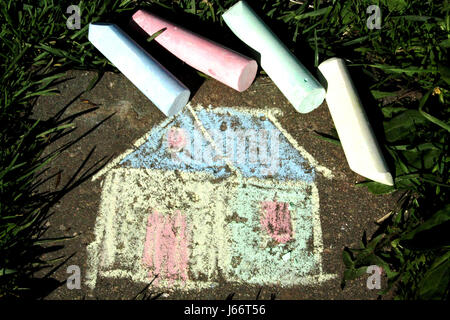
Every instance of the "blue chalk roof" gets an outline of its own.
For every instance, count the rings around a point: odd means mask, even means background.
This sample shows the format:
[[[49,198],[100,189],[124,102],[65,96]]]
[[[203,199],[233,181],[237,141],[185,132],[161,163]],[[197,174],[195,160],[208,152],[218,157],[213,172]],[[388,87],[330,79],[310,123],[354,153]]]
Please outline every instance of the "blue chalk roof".
[[[216,146],[212,145],[198,127],[190,111],[186,108],[178,114],[165,126],[160,125],[155,127],[150,131],[148,139],[138,149],[127,156],[120,163],[121,167],[179,170],[194,172],[203,171],[211,174],[218,178],[224,178],[232,174],[226,165],[226,158],[241,172],[244,177],[273,178],[280,180],[300,180],[312,182],[315,176],[314,168],[310,167],[298,151],[290,144],[282,133],[262,114],[254,116],[242,111],[230,109],[227,114],[215,113],[213,108],[202,109],[195,111],[198,118],[214,142]],[[171,149],[168,142],[168,132],[176,128],[179,135],[181,131],[186,138],[185,147],[180,151]]]

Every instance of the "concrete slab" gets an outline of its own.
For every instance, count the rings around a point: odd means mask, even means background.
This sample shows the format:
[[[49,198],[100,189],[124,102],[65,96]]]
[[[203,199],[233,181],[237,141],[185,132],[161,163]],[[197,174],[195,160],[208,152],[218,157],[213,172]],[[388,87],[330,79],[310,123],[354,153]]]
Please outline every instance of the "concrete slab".
[[[80,114],[73,119],[77,129],[51,145],[48,152],[82,136],[54,161],[45,176],[57,176],[41,188],[54,191],[69,182],[76,172],[78,178],[101,158],[111,159],[97,175],[72,190],[53,208],[55,213],[49,220],[46,236],[76,235],[58,254],[76,254],[53,275],[60,280],[67,279],[66,266],[79,265],[82,275],[81,289],[70,290],[64,285],[49,295],[48,299],[131,299],[158,273],[160,277],[148,290],[169,299],[224,299],[233,292],[235,299],[254,299],[262,287],[260,298],[270,298],[273,293],[279,299],[376,299],[376,291],[367,289],[365,276],[349,284],[343,291],[340,287],[341,276],[344,268],[341,257],[343,246],[357,246],[364,230],[370,235],[376,228],[375,222],[395,207],[396,195],[375,196],[353,185],[363,179],[348,168],[342,149],[318,138],[314,131],[330,133],[333,125],[325,103],[309,114],[298,114],[268,77],[259,77],[247,91],[239,93],[214,80],[206,80],[181,114],[168,119],[125,78],[117,74],[107,73],[92,91],[82,93],[95,74],[90,72],[72,71],[67,74],[69,80],[59,85],[60,96],[40,97],[34,110],[34,117],[45,120],[68,105],[63,117]],[[210,132],[227,133],[248,127],[280,132],[279,149],[280,161],[276,171],[262,173],[260,165],[247,159],[242,162],[226,156],[199,160],[186,143],[198,141],[205,151],[209,145],[217,154],[218,139]],[[175,165],[173,155],[187,157],[190,161]],[[182,129],[191,134],[189,141],[183,140]],[[96,283],[89,282],[96,267]],[[248,155],[250,146],[243,149]],[[77,173],[83,161],[85,166]]]

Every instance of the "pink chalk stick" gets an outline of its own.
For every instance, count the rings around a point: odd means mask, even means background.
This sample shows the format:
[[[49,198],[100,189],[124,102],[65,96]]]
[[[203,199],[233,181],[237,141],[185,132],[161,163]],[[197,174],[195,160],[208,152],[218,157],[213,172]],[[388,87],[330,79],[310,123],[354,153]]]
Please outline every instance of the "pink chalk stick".
[[[167,28],[154,39],[169,51],[180,59],[196,69],[229,86],[240,92],[246,90],[251,84],[255,78],[258,67],[256,61],[242,55],[234,51],[165,20],[143,10],[139,10],[133,15],[132,20],[142,29],[148,34],[152,35],[161,30]]]

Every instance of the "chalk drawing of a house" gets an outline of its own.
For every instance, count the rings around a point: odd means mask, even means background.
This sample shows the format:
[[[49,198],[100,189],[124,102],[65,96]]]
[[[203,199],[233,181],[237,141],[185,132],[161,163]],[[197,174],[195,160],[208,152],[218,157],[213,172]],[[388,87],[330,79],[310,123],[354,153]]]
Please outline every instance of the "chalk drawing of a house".
[[[109,278],[127,278],[133,281],[148,283],[157,276],[152,284],[161,288],[186,290],[208,288],[223,282],[281,286],[286,287],[305,284],[313,285],[336,277],[322,272],[322,236],[319,212],[319,194],[315,182],[317,173],[332,178],[332,173],[326,168],[319,165],[281,126],[277,119],[281,112],[277,109],[207,108],[188,105],[182,112],[164,121],[135,143],[135,148],[128,150],[92,179],[102,178],[102,192],[100,208],[94,231],[95,239],[88,247],[88,270],[85,283],[94,289],[98,277]]]

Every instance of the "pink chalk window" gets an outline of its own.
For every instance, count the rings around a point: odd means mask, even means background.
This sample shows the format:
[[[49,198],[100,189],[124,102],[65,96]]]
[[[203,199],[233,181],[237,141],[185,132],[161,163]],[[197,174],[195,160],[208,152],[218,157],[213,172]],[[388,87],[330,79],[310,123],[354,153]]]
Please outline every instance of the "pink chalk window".
[[[189,236],[187,228],[186,217],[178,211],[171,216],[159,214],[156,210],[148,216],[146,237],[144,246],[143,263],[153,270],[148,274],[151,281],[156,274],[158,276],[153,283],[157,285],[159,279],[178,280],[186,281],[188,277],[189,243]]]
[[[276,241],[280,243],[285,243],[291,240],[293,232],[292,231],[291,215],[289,209],[289,203],[284,202],[270,201],[262,201],[261,204],[261,218],[260,220],[262,229],[266,232]]]
[[[181,151],[185,146],[186,148],[188,138],[185,129],[181,128],[177,128],[173,127],[174,128],[170,128],[167,134],[167,141],[170,151],[177,152]]]

